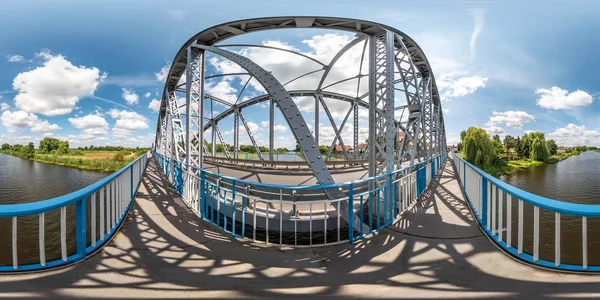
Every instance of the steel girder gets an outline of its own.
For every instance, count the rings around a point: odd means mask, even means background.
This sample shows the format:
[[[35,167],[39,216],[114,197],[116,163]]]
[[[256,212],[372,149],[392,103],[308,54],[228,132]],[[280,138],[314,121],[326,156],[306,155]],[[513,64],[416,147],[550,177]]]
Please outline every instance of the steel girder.
[[[202,169],[203,159],[203,153],[200,148],[204,146],[204,131],[200,129],[203,128],[204,108],[203,94],[204,92],[204,52],[200,49],[192,47],[188,47],[187,52],[186,93],[186,133],[185,154],[186,152],[185,163]]]
[[[396,124],[394,116],[394,81],[394,33],[390,31],[386,30],[383,32],[370,37],[369,66],[369,136],[368,144],[369,159],[369,175],[374,176],[380,174],[394,171],[395,144]],[[376,161],[383,158],[385,162],[381,165]]]
[[[217,124],[219,120],[234,114],[234,157],[238,158],[240,118],[254,145],[258,148],[240,109],[265,101],[270,101],[269,126],[269,153],[273,160],[273,108],[278,106],[296,139],[301,145],[319,183],[333,183],[318,152],[319,130],[319,112],[324,110],[335,132],[335,139],[344,144],[341,134],[349,114],[353,112],[353,144],[355,151],[354,157],[358,157],[359,121],[359,106],[369,109],[369,144],[366,152],[370,160],[370,174],[374,175],[400,168],[402,163],[408,161],[412,164],[445,150],[446,144],[444,122],[439,95],[429,64],[422,51],[412,39],[398,30],[381,24],[360,20],[326,17],[276,17],[236,21],[215,26],[199,33],[186,42],[173,61],[167,77],[159,114],[155,146],[159,152],[178,159],[185,158],[186,162],[201,167],[203,154],[208,153],[204,137],[204,131],[212,128],[213,152],[217,134],[221,143],[226,146]],[[282,85],[267,72],[249,60],[222,48],[229,46],[254,46],[250,45],[213,45],[228,38],[247,33],[280,28],[315,28],[345,30],[357,33],[357,37],[347,45],[327,64],[319,63],[324,67],[295,77]],[[204,94],[204,67],[206,50],[236,62],[249,72],[243,73],[222,74],[207,77],[250,75],[234,104],[212,95]],[[349,96],[325,90],[334,84],[324,85],[326,77],[343,54],[363,41],[359,73],[356,77],[339,80],[333,84],[355,79],[359,82],[355,95]],[[315,98],[315,137],[311,135],[291,97],[310,96]],[[282,87],[302,77],[322,71],[323,75],[314,90],[292,91],[288,92]],[[350,109],[338,129],[324,98],[350,102]],[[241,94],[253,77],[260,81],[267,88],[267,94],[240,103]],[[210,122],[204,122],[204,99],[223,104],[228,108],[216,116],[211,115]],[[361,70],[365,57],[369,57],[369,91],[360,96]],[[179,113],[175,92],[186,92],[185,116]],[[407,105],[395,106],[395,90],[405,95]],[[384,158],[385,164],[377,165],[376,159]],[[183,84],[179,81],[185,72],[187,80]],[[402,144],[398,136],[399,131],[404,134]],[[366,56],[367,46],[371,49]]]

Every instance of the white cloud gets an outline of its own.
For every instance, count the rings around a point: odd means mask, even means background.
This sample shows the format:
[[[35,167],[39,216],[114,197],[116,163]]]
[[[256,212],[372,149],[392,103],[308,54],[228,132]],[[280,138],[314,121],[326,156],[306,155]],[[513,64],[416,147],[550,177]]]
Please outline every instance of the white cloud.
[[[547,139],[554,139],[557,144],[561,146],[574,146],[578,145],[595,146],[600,146],[600,132],[596,130],[588,130],[584,125],[578,126],[574,124],[570,123],[566,127],[560,128],[553,132],[547,135]]]
[[[45,132],[49,131],[58,130],[62,128],[55,124],[51,124],[46,120],[42,120],[38,118],[35,114],[22,111],[4,111],[0,117],[2,124],[6,127],[9,132],[14,132],[20,129],[29,128],[33,132]]]
[[[7,56],[8,62],[21,62],[25,60],[23,56],[19,55],[9,55]]]
[[[153,111],[157,113],[159,112],[160,108],[161,101],[157,99],[153,99],[149,104],[148,108]]]
[[[449,114],[449,110],[450,112],[449,108],[442,108],[443,113],[448,114]]]
[[[259,125],[257,123],[251,122],[247,122],[248,127],[252,133],[253,135],[257,135],[259,129]]]
[[[261,126],[264,128],[268,128],[269,124],[269,121],[261,121]]]
[[[491,116],[487,126],[503,124],[511,127],[515,129],[522,130],[523,126],[523,123],[531,122],[535,120],[534,116],[523,111],[514,111],[498,112],[494,111],[492,116]]]
[[[448,73],[440,76],[436,81],[439,90],[441,95],[441,100],[445,101],[451,98],[460,97],[472,94],[479,88],[484,88],[488,79],[487,77],[482,77],[477,75],[473,76],[466,76],[455,79],[457,76],[457,74]]]
[[[95,67],[89,68],[82,66],[75,66],[61,55],[54,55],[47,51],[42,51],[38,56],[44,59],[44,65],[32,70],[20,73],[13,79],[13,88],[19,92],[15,97],[15,103],[17,107],[24,111],[34,113],[40,113],[49,116],[63,115],[71,112],[81,98],[93,95],[101,81],[106,78],[106,74],[101,75],[99,70]]]
[[[501,139],[506,135],[506,132],[504,128],[499,127],[491,125],[490,126],[482,127],[490,136],[499,135]]]
[[[155,73],[155,76],[158,81],[162,81],[162,82],[166,81],[168,74],[169,69],[169,65],[164,65],[158,73]]]
[[[586,92],[579,90],[569,93],[567,90],[554,86],[549,89],[540,88],[535,91],[535,94],[539,96],[536,104],[544,108],[557,110],[564,109],[569,109],[578,106],[585,106],[591,104],[593,101],[593,97]]]
[[[0,103],[0,112],[3,111],[8,110],[10,107],[11,106],[7,103],[4,102]]]
[[[146,92],[144,95],[145,98],[149,98],[151,96],[151,92]]]
[[[471,37],[469,45],[470,51],[470,59],[472,64],[475,57],[476,51],[476,44],[477,40],[483,29],[485,21],[485,15],[486,11],[482,9],[475,9],[470,11],[474,21],[474,26]]]
[[[300,75],[323,68],[322,65],[298,55],[282,51],[255,47],[238,49],[230,49],[250,59],[274,75],[280,82],[284,84]],[[351,35],[338,33],[330,34],[316,35],[302,41],[310,50],[302,51],[284,42],[271,40],[262,41],[262,45],[275,47],[295,51],[324,63],[328,64],[338,51],[355,38]],[[364,42],[360,42],[344,54],[336,63],[323,83],[323,87],[343,79],[354,77],[358,74]],[[207,84],[207,93],[231,102],[235,101],[238,91],[233,83],[236,78],[242,82],[249,78],[245,75],[226,77],[220,81]],[[317,88],[324,72],[317,72],[285,85],[286,90],[313,90]],[[244,72],[242,68],[228,60],[213,57],[207,61],[220,73],[233,73]],[[324,90],[345,94],[356,98],[357,90],[357,80],[353,79],[330,87]],[[294,99],[302,112],[314,111],[314,97],[299,97]],[[347,111],[347,103],[342,101],[333,101],[328,106],[336,119]],[[262,94],[264,89],[257,80],[251,80],[249,86],[258,94]],[[359,91],[361,95],[367,91],[368,80],[364,79],[361,83],[361,87]],[[366,55],[363,70],[368,67],[368,59]]]
[[[122,88],[122,98],[130,105],[134,105],[139,103],[139,97],[135,92],[133,89],[128,89]]]
[[[74,128],[83,129],[83,134],[94,135],[102,135],[108,133],[108,123],[102,116],[91,114],[86,115],[86,116],[78,118],[69,118],[68,120]]]
[[[231,86],[231,82],[226,80],[216,82],[214,81],[210,82],[206,82],[205,87],[205,93],[216,97],[226,101],[231,104],[235,103],[237,99],[237,90]]]
[[[113,129],[113,136],[115,132],[119,135],[125,135],[130,133],[134,131],[142,130],[148,128],[148,120],[143,116],[135,112],[131,111],[121,110],[116,109],[112,109],[107,112],[108,115],[117,120]]]
[[[274,125],[273,130],[275,133],[284,132],[288,129],[288,127],[284,125],[278,124],[279,125]]]

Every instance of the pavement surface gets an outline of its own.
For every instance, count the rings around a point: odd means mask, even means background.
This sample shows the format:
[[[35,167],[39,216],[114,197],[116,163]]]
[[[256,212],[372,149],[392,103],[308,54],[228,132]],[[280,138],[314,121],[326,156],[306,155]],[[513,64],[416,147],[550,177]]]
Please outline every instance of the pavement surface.
[[[186,207],[151,160],[133,207],[121,231],[103,250],[81,263],[62,269],[38,273],[0,276],[0,297],[27,298],[49,297],[54,298],[263,298],[271,297],[284,298],[422,298],[426,299],[511,298],[533,299],[554,298],[600,298],[600,276],[573,275],[536,269],[515,261],[499,250],[482,235],[472,217],[456,180],[452,166],[447,162],[441,175],[436,178],[418,203],[395,224],[373,236],[359,241],[353,245],[343,244],[334,246],[296,249],[267,246],[233,238],[224,234],[200,219]]]

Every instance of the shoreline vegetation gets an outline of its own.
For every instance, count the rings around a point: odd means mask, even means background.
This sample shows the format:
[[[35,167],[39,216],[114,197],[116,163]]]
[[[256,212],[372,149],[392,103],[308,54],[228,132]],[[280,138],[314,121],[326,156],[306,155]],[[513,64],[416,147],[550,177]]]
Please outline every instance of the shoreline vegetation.
[[[32,142],[27,145],[10,145],[6,143],[0,146],[0,153],[38,162],[79,169],[84,170],[107,172],[113,172],[122,168],[135,159],[147,152],[149,148],[130,148],[106,146],[100,147],[80,147],[76,149],[69,148],[68,142],[59,140],[54,138],[46,138],[41,141],[37,150]]]
[[[461,132],[461,142],[456,147],[458,151],[458,155],[494,177],[511,174],[520,170],[538,166],[549,163],[555,163],[586,151],[600,151],[597,147],[577,146],[571,148],[565,147],[558,147],[554,140],[546,140],[543,132],[533,132],[521,136],[513,137],[508,134],[501,143],[499,135],[490,137],[484,129],[477,127],[471,127],[467,130]]]

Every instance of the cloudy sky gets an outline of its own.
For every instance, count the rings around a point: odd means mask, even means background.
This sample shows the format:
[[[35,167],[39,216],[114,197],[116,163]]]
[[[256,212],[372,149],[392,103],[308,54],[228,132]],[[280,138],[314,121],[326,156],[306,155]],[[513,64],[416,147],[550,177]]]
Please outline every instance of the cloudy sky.
[[[156,126],[158,100],[163,88],[165,72],[180,46],[194,34],[210,26],[237,19],[283,15],[328,15],[364,19],[391,25],[409,35],[421,46],[431,63],[442,96],[448,144],[457,142],[460,131],[470,126],[485,127],[491,134],[520,135],[532,130],[542,131],[562,145],[586,144],[600,146],[600,87],[598,50],[600,45],[600,2],[570,1],[568,6],[555,1],[508,2],[482,1],[462,1],[449,4],[445,1],[246,1],[221,1],[203,5],[198,1],[14,1],[0,8],[0,116],[0,142],[23,143],[51,136],[69,140],[72,146],[99,145],[151,146]],[[274,74],[283,84],[298,75],[320,68],[319,62],[327,64],[338,50],[356,37],[352,33],[317,30],[285,30],[251,34],[224,42],[262,44],[300,52],[307,57],[261,48],[228,47],[228,49],[249,57]],[[241,94],[248,77],[230,76],[207,80],[207,92],[229,102],[243,101],[261,94],[261,86],[252,80]],[[359,64],[363,43],[357,43],[323,82],[323,86],[362,73]],[[243,110],[248,126],[260,144],[266,145],[268,138],[265,103]],[[240,68],[218,56],[208,56],[207,75],[234,72]],[[294,147],[289,129],[278,113],[276,119],[276,146]],[[333,127],[323,112],[319,118],[322,144],[333,142]],[[328,102],[336,126],[340,126],[349,108],[346,103]],[[309,126],[314,126],[314,100],[296,98]],[[318,84],[320,77],[316,74],[286,85],[289,90],[308,88]],[[355,95],[363,86],[352,81],[333,86],[328,90]],[[230,143],[233,130],[232,118],[226,118],[218,124],[225,140]],[[342,132],[346,144],[352,144],[351,115]],[[359,111],[360,143],[366,138],[366,123],[360,122],[365,113]],[[224,111],[227,106],[213,104],[214,115]],[[247,134],[241,134],[242,143],[249,143]]]

